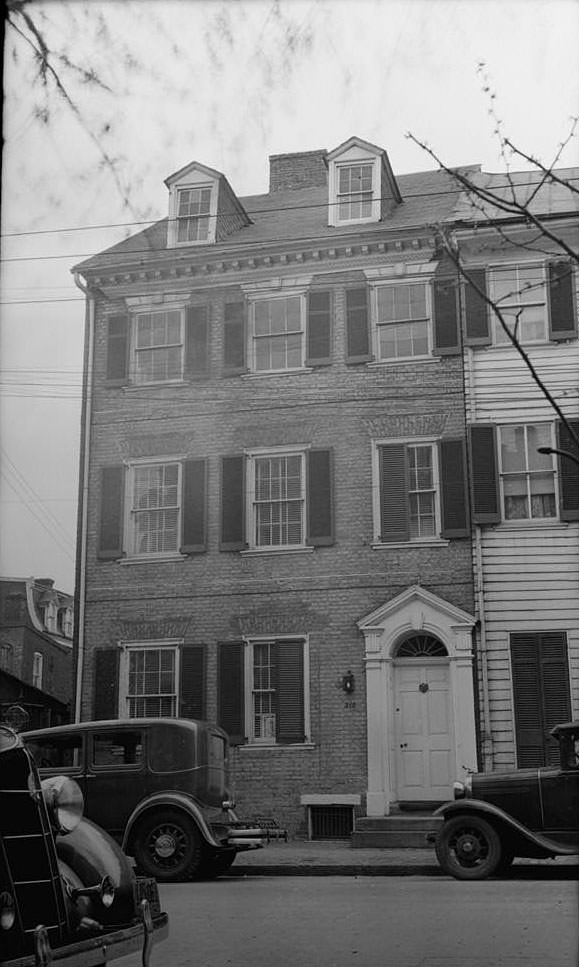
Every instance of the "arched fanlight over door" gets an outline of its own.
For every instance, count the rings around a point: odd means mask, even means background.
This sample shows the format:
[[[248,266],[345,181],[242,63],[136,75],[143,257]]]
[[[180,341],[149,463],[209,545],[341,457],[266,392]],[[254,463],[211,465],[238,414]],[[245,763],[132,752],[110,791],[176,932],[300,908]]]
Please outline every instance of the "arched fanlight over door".
[[[398,645],[395,655],[396,658],[429,658],[448,657],[448,651],[441,641],[435,637],[427,634],[416,633],[407,637]]]

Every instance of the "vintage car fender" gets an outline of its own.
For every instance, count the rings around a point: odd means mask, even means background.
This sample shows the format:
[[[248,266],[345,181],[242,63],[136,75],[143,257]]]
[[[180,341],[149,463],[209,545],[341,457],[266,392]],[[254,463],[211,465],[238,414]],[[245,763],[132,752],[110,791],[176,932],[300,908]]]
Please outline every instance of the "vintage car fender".
[[[122,850],[130,854],[131,837],[137,823],[145,814],[156,808],[169,806],[181,809],[189,815],[196,824],[202,837],[207,845],[217,848],[222,848],[223,844],[216,839],[199,806],[187,795],[177,792],[164,792],[153,794],[145,799],[133,810],[127,822],[122,842]]]
[[[56,847],[58,859],[74,872],[85,886],[97,885],[105,876],[110,877],[115,887],[115,904],[108,910],[100,905],[98,919],[102,922],[123,922],[131,919],[134,902],[134,883],[133,864],[110,835],[84,817],[74,831],[56,838]]]
[[[515,855],[526,855],[538,858],[546,858],[558,855],[576,855],[579,851],[576,847],[558,843],[530,830],[510,815],[493,804],[478,800],[461,799],[457,801],[451,801],[442,805],[433,813],[433,817],[442,817],[446,820],[458,815],[469,813],[496,820],[512,834],[513,838],[518,839],[521,845],[526,844],[523,850]],[[433,832],[427,835],[427,841],[431,843],[436,839],[437,832]]]

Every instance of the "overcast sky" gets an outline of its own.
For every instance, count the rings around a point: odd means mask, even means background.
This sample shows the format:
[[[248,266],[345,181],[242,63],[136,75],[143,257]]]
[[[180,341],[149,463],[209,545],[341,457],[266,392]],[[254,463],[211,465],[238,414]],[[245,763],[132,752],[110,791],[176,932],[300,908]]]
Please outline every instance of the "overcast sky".
[[[78,261],[138,229],[133,223],[165,216],[167,200],[163,179],[194,159],[223,172],[239,196],[267,191],[269,154],[335,147],[354,134],[385,148],[396,174],[433,168],[431,161],[405,137],[408,131],[427,142],[449,165],[480,164],[487,170],[503,170],[489,94],[505,133],[526,151],[549,163],[570,128],[570,117],[579,111],[579,3],[574,0],[378,0],[248,0],[170,0],[31,3],[35,18],[51,48],[97,76],[100,83],[89,82],[62,60],[56,64],[79,115],[35,78],[27,44],[8,29],[5,50],[0,393],[0,575],[52,577],[63,591],[73,591],[84,308],[69,269]],[[579,165],[579,142],[577,138],[563,153],[562,165]],[[483,91],[482,62],[489,78],[490,91]]]

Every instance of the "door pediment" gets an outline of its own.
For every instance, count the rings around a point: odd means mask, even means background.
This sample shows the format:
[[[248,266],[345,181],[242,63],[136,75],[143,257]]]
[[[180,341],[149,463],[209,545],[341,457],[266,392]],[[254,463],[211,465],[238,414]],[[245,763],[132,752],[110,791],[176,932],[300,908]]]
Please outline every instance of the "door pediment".
[[[394,650],[401,638],[414,632],[423,632],[438,638],[445,644],[450,657],[470,656],[472,648],[471,633],[476,619],[471,615],[418,585],[414,585],[361,619],[357,624],[365,638],[367,656],[392,659]]]

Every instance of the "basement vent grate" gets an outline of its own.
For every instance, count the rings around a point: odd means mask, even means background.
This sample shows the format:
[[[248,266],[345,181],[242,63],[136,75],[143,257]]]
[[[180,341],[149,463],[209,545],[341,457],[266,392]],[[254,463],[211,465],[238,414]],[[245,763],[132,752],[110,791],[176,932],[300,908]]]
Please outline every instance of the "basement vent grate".
[[[333,839],[349,839],[353,830],[353,818],[354,810],[352,806],[346,805],[325,805],[321,806],[309,805],[309,825],[310,839],[314,840]]]

